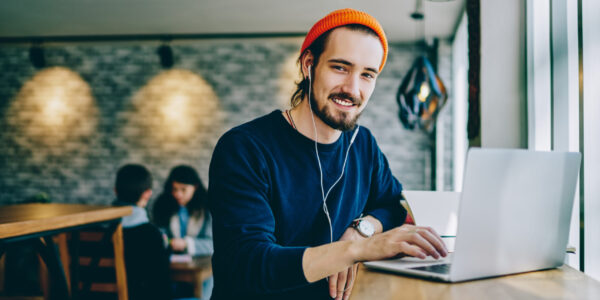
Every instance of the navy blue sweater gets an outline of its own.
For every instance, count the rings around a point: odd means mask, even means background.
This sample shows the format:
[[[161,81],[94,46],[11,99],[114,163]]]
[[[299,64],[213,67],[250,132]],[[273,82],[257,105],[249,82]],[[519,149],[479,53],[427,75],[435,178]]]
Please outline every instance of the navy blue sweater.
[[[313,141],[291,128],[279,110],[232,129],[221,137],[214,151],[209,172],[209,199],[213,222],[214,243],[213,268],[215,283],[212,299],[330,299],[325,279],[311,284],[306,281],[302,266],[302,257],[306,248],[330,243],[329,225],[322,206],[320,175]],[[399,203],[402,186],[392,175],[387,161],[369,130],[361,127],[349,153],[344,176],[327,197],[327,205],[333,226],[333,240],[337,241],[355,218],[362,214],[375,216],[382,224],[384,231],[402,224],[407,213]],[[340,175],[345,157],[353,132],[344,132],[335,143],[318,145],[322,167],[325,193]]]

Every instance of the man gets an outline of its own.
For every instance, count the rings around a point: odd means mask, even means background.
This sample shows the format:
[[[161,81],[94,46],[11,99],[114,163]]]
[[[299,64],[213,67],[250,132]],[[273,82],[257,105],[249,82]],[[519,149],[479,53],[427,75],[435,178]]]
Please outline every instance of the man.
[[[119,169],[116,176],[115,191],[117,199],[112,205],[127,205],[132,206],[132,214],[122,219],[124,247],[129,299],[170,299],[169,258],[162,235],[158,228],[150,223],[145,208],[152,195],[152,177],[150,173],[144,166],[135,164],[127,164]]]
[[[348,299],[353,285],[357,262],[388,258],[398,255],[408,255],[424,258],[428,255],[438,258],[447,254],[444,244],[433,229],[402,224],[407,212],[399,204],[401,186],[391,173],[386,159],[368,130],[356,124],[374,89],[377,76],[385,64],[387,53],[387,40],[379,23],[367,13],[349,9],[332,12],[313,26],[303,43],[299,63],[304,77],[292,99],[292,111],[277,111],[230,130],[220,140],[215,149],[210,167],[209,198],[213,218],[214,242],[213,270],[215,281],[212,299]]]

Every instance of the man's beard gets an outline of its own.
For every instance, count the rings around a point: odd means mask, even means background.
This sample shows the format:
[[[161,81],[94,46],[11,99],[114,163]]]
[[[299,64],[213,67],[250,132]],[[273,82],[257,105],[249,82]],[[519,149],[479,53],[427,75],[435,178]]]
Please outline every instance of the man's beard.
[[[310,103],[312,110],[316,116],[320,118],[323,122],[332,128],[338,130],[345,131],[349,131],[355,128],[357,122],[362,112],[358,113],[354,118],[347,117],[347,113],[340,112],[341,118],[336,119],[329,109],[327,105],[323,102],[323,107],[319,108],[313,92],[311,91],[310,99]],[[357,106],[361,105],[361,101],[357,99],[346,93],[336,93],[328,95],[328,99],[338,98],[348,100]]]

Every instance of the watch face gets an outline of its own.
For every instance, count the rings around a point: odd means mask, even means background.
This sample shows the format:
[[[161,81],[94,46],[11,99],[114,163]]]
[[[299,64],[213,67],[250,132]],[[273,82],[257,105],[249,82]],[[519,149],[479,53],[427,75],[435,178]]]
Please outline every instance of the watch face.
[[[374,232],[374,227],[370,222],[363,220],[361,220],[358,224],[358,228],[360,232],[367,236],[372,236]]]

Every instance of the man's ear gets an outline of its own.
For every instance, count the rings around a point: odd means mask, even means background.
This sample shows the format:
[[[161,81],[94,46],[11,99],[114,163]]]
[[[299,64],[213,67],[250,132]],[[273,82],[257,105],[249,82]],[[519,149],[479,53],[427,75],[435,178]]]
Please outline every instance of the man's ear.
[[[300,61],[301,63],[302,75],[305,79],[309,77],[310,69],[309,71],[309,66],[311,66],[311,69],[314,70],[314,56],[310,50],[306,50]]]

